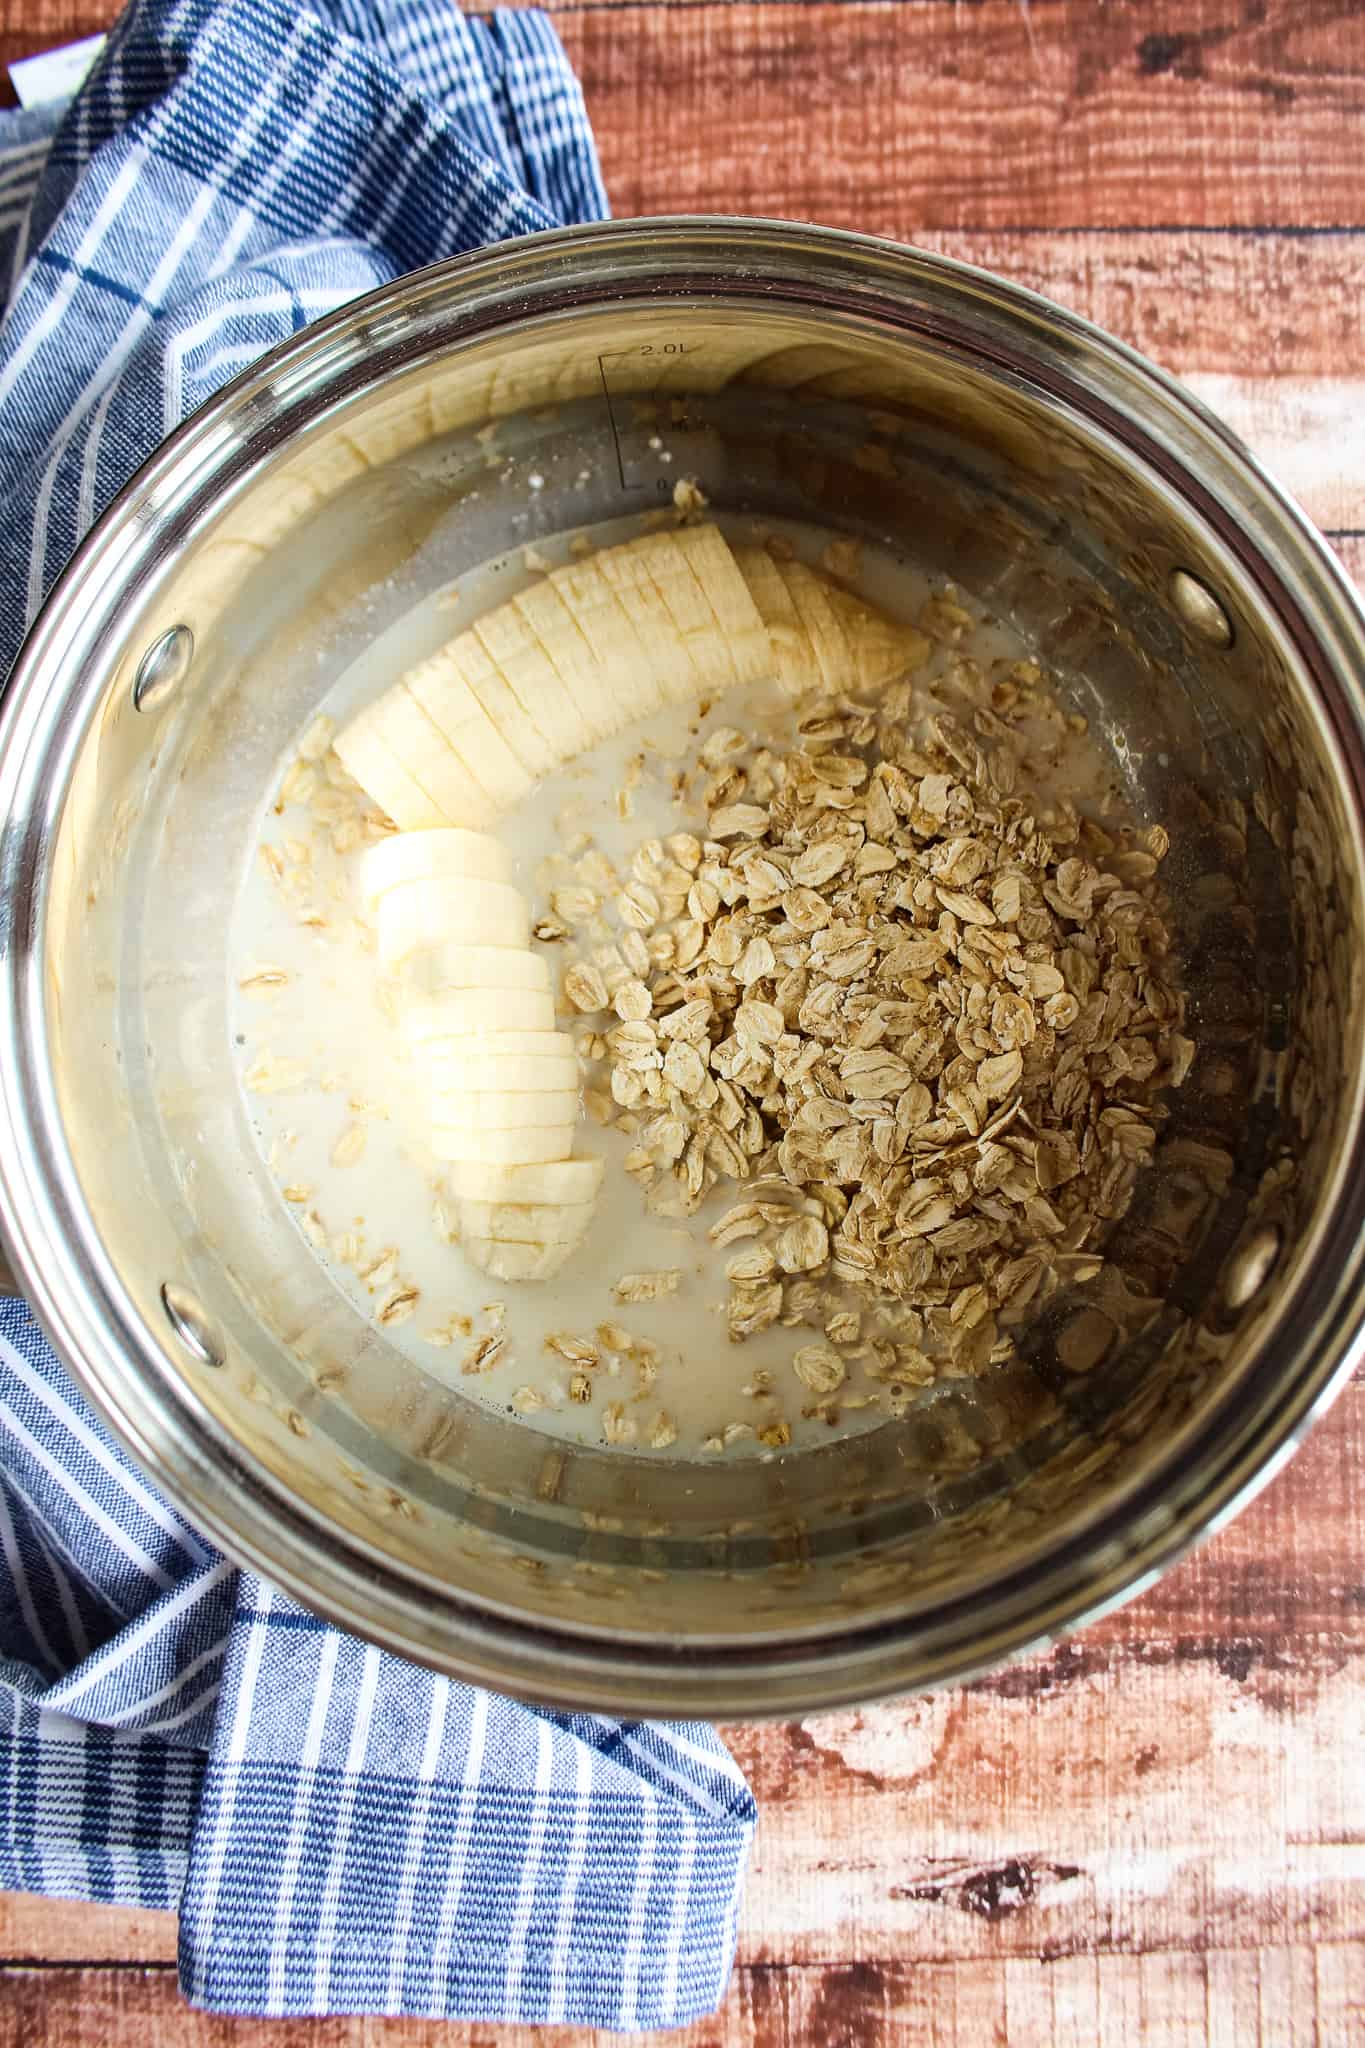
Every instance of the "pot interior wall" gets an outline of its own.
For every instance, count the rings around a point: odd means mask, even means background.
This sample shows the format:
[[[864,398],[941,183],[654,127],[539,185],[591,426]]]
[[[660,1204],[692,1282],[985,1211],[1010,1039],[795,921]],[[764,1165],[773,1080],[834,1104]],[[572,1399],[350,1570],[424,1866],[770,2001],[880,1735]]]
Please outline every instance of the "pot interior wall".
[[[1123,451],[1103,420],[933,334],[893,333],[854,319],[700,301],[569,313],[436,349],[339,399],[305,436],[244,466],[231,501],[181,536],[118,650],[54,849],[47,950],[52,1047],[80,1188],[128,1294],[191,1394],[289,1492],[405,1570],[520,1614],[630,1633],[751,1638],[934,1606],[1079,1533],[1196,1438],[1213,1408],[1240,1401],[1249,1427],[1268,1394],[1257,1374],[1330,1212],[1337,1160],[1360,1067],[1356,905],[1327,720],[1308,713],[1292,611],[1258,599],[1229,508],[1181,502],[1178,450]],[[864,1438],[776,1462],[684,1467],[556,1445],[423,1377],[344,1301],[276,1206],[231,1084],[225,943],[230,905],[263,787],[317,700],[366,638],[454,574],[552,533],[665,503],[679,474],[697,475],[717,510],[808,519],[947,574],[1022,632],[1106,742],[1138,813],[1172,830],[1168,875],[1199,1052],[1096,1286],[1057,1298],[1026,1332],[1017,1368],[933,1389],[920,1409]],[[145,648],[176,623],[195,633],[192,674],[162,713],[134,712],[130,679]],[[225,1339],[226,1365],[211,1370],[175,1344],[159,1304],[165,1281],[194,1290]],[[1232,620],[1232,646],[1214,647],[1182,622],[1168,591],[1178,568],[1206,577]],[[1081,1315],[1103,1316],[1109,1345],[1089,1371],[1068,1370],[1065,1334]],[[499,419],[495,457],[477,430]],[[651,447],[663,424],[673,462]]]

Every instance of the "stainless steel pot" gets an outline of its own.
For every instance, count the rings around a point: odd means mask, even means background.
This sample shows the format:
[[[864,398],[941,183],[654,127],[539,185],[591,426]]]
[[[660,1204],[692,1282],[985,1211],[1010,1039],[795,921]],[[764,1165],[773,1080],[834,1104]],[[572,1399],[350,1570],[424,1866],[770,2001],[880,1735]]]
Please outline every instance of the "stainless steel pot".
[[[758,222],[625,223],[533,239],[416,275],[305,332],[230,387],[165,444],[84,544],[34,628],[7,694],[0,737],[4,813],[0,1219],[18,1274],[59,1349],[113,1426],[168,1492],[226,1547],[343,1625],[443,1669],[541,1699],[649,1713],[783,1713],[956,1679],[1070,1627],[1132,1592],[1262,1485],[1351,1368],[1360,1346],[1362,1254],[1362,615],[1335,562],[1299,514],[1214,418],[1129,350],[1043,301],[980,272],[863,238]],[[425,1381],[343,1302],[272,1207],[230,1080],[224,929],[254,805],[272,764],[351,647],[450,573],[553,531],[653,505],[685,468],[721,508],[811,518],[946,570],[1025,631],[1107,738],[1135,803],[1173,827],[1171,865],[1200,1055],[1112,1252],[1108,1296],[1059,1300],[1028,1334],[1021,1370],[953,1388],[872,1436],[765,1465],[688,1468],[555,1446]],[[1083,1374],[1068,1336],[1083,1316],[1109,1347]],[[500,419],[497,463],[476,433]],[[665,419],[674,468],[650,445]]]

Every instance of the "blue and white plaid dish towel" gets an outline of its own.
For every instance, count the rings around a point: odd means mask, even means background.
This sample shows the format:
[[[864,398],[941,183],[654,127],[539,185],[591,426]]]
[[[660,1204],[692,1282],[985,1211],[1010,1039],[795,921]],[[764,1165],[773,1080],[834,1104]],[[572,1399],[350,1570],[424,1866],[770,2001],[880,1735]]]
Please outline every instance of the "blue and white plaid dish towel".
[[[233,2014],[400,2013],[639,2027],[677,2024],[712,2008],[724,1992],[755,1805],[711,1728],[554,1715],[440,1679],[325,1626],[250,1573],[238,1573],[162,1500],[101,1426],[20,1302],[0,1300],[0,1885],[180,1910],[180,1983],[194,2003]],[[53,134],[41,114],[0,117],[0,674],[71,547],[165,432],[260,352],[314,318],[414,267],[504,236],[601,216],[607,211],[580,92],[549,23],[533,12],[468,21],[446,0],[136,0]]]

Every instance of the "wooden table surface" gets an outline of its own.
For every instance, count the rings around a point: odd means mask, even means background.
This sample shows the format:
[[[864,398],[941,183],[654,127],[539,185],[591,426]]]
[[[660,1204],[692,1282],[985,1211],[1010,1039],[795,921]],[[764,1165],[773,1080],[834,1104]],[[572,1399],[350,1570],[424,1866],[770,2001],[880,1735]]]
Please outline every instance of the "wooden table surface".
[[[1058,1650],[961,1691],[785,1726],[727,1731],[763,1810],[731,1991],[721,2015],[669,2040],[688,2048],[1196,2048],[1334,2048],[1365,2039],[1365,1392],[1357,1383],[1255,1507],[1147,1596]],[[1091,316],[1187,380],[1270,462],[1365,578],[1365,6],[1327,0],[569,0],[552,10],[585,87],[617,213],[695,210],[780,214],[883,232],[992,266]],[[530,2047],[527,2030],[391,2021],[223,2022],[185,2011],[176,1996],[170,1916],[0,1896],[0,2041],[30,2048],[250,2048]],[[89,33],[108,19],[100,0],[0,0],[0,63]],[[552,2030],[558,2048],[606,2038]]]

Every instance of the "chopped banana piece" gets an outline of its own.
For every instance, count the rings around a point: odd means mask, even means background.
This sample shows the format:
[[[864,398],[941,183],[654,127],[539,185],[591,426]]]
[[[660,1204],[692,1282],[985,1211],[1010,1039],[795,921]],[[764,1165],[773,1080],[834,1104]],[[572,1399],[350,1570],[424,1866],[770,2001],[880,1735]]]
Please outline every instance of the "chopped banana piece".
[[[439,1048],[445,1057],[456,1060],[475,1053],[480,1057],[523,1057],[542,1061],[549,1060],[575,1065],[577,1056],[572,1036],[554,1029],[508,1027],[494,1028],[464,1041]],[[432,1045],[428,1049],[436,1054],[439,1047]]]
[[[368,714],[362,713],[335,736],[334,750],[348,772],[401,830],[435,828],[450,822],[375,731]]]
[[[495,1131],[472,1131],[465,1127],[453,1125],[435,1126],[431,1133],[431,1147],[436,1158],[490,1165],[524,1165],[568,1160],[571,1152],[575,1121],[553,1125],[534,1125]]]
[[[873,687],[897,679],[921,666],[932,649],[926,635],[871,608],[847,592],[833,586],[829,591],[829,600],[843,628],[853,689]]]
[[[538,729],[559,763],[572,759],[586,748],[594,733],[584,713],[574,703],[555,666],[514,603],[493,610],[475,623],[474,633],[516,697],[528,721]]]
[[[510,1242],[576,1245],[586,1233],[595,1212],[595,1202],[561,1203],[528,1203],[464,1200],[458,1205],[461,1228],[472,1236]]]
[[[446,1183],[456,1200],[482,1201],[498,1205],[519,1204],[589,1205],[595,1200],[604,1176],[604,1162],[599,1156],[548,1163],[517,1165],[498,1165],[461,1162],[451,1166]]]
[[[746,685],[763,680],[772,674],[772,658],[763,620],[740,570],[734,553],[715,526],[707,524],[679,529],[671,538],[692,569],[711,608],[719,632],[728,647],[737,683]]]
[[[619,729],[660,709],[665,699],[653,656],[597,558],[574,562],[553,571],[549,580],[563,599],[592,650],[617,709],[617,725]]]
[[[422,707],[401,682],[376,699],[370,710],[371,728],[437,806],[445,823],[481,828],[493,822],[496,812],[488,796],[453,752]]]
[[[513,806],[532,790],[536,777],[519,758],[466,679],[458,659],[448,646],[405,675],[403,682],[486,793],[498,813]]]
[[[475,878],[414,880],[389,890],[377,908],[379,955],[386,964],[399,964],[419,949],[452,940],[468,945],[514,948],[529,945],[529,913],[525,898],[509,884]]]
[[[474,1093],[512,1089],[530,1094],[566,1093],[571,1096],[576,1110],[579,1075],[575,1058],[482,1055],[477,1052],[452,1055],[428,1046],[425,1072],[430,1089],[442,1095],[460,1092]],[[537,1106],[536,1117],[549,1113]]]
[[[502,1280],[543,1280],[555,1277],[575,1248],[572,1243],[527,1244],[471,1237],[462,1241],[461,1248],[472,1261],[492,1277]]]
[[[591,647],[570,612],[562,595],[546,580],[521,592],[513,601],[552,664],[566,692],[588,726],[594,738],[607,738],[639,713],[633,711],[624,721],[619,715]]]
[[[561,758],[535,722],[527,714],[513,688],[472,629],[456,638],[442,652],[467,682],[473,695],[533,782],[558,767]]]
[[[802,561],[778,561],[777,570],[791,597],[800,627],[808,637],[824,688],[833,691],[847,686],[850,678],[849,651],[842,626],[830,601],[828,587],[822,578]]]
[[[577,1085],[542,1091],[520,1088],[497,1081],[484,1085],[435,1087],[429,1098],[432,1120],[437,1127],[460,1124],[472,1132],[498,1131],[533,1126],[551,1128],[567,1124],[572,1129],[578,1110]]]
[[[762,547],[743,547],[736,551],[738,565],[767,630],[773,671],[785,694],[795,698],[821,687],[824,674],[809,635],[798,613],[792,595],[773,557]]]
[[[551,971],[543,954],[501,945],[484,945],[444,940],[410,959],[404,971],[407,989],[422,1000],[409,1011],[409,1020],[417,1020],[419,1009],[427,1009],[446,993],[469,989],[518,988],[551,991]],[[421,1036],[423,1031],[414,1023],[414,1035]]]
[[[633,544],[652,578],[685,650],[691,671],[688,696],[692,698],[729,689],[736,681],[735,662],[706,594],[681,549],[677,533],[660,532]]]
[[[549,990],[536,987],[486,986],[449,991],[437,1003],[421,1005],[409,1011],[402,1019],[402,1030],[409,1043],[451,1048],[477,1034],[485,1035],[497,1032],[552,1032],[555,1024],[554,1000]]]
[[[674,620],[650,571],[648,560],[638,552],[638,543],[621,548],[607,549],[592,559],[621,603],[650,655],[650,672],[661,702],[691,702],[696,694],[697,672]],[[646,692],[642,681],[642,700]]]
[[[393,888],[414,880],[468,877],[511,883],[513,872],[512,858],[499,840],[487,834],[449,827],[397,833],[364,851],[360,868],[361,897],[367,908],[374,909],[385,894]]]
[[[684,703],[774,674],[788,695],[877,685],[917,665],[928,648],[922,635],[882,616],[800,561],[778,561],[759,547],[731,548],[714,524],[652,533],[558,569],[491,612],[403,678],[342,731],[336,748],[352,774],[404,829],[441,823],[479,827],[524,796],[535,780],[667,703]]]

